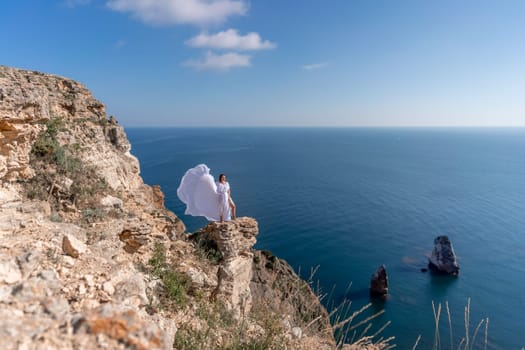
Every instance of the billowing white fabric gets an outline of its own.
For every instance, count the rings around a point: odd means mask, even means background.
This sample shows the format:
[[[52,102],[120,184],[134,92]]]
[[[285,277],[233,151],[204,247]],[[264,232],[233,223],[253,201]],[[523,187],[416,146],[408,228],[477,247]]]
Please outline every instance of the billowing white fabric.
[[[200,164],[186,171],[177,190],[177,194],[180,200],[187,206],[184,214],[195,216],[203,216],[212,221],[219,221],[219,217],[222,213],[223,220],[227,221],[230,220],[230,210],[228,202],[228,195],[227,190],[223,190],[225,185],[222,184],[219,192],[213,177],[210,173],[210,169],[204,164]]]

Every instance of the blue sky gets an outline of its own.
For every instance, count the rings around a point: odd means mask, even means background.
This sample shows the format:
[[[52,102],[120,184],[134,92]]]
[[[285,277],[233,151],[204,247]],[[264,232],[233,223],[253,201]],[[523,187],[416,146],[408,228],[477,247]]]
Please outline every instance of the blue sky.
[[[251,0],[17,0],[0,3],[0,64],[42,71],[70,77],[84,83],[125,126],[525,126],[525,0],[438,0],[432,1],[402,0]]]

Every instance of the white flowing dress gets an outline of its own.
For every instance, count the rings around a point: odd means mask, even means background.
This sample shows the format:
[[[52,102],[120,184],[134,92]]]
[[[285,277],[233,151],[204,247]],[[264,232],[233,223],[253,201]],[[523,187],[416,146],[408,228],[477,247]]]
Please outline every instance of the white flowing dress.
[[[228,221],[231,219],[230,198],[229,193],[230,187],[228,182],[222,183],[218,181],[216,183],[217,188],[217,192],[219,196],[219,209],[218,207],[219,216],[222,216],[223,220]]]
[[[204,164],[200,164],[186,171],[177,190],[177,194],[179,198],[186,206],[185,214],[195,216],[203,216],[212,221],[219,221],[222,214],[222,220],[227,221],[231,220],[231,216],[229,202],[229,183],[217,185],[213,177],[210,173],[210,169]]]

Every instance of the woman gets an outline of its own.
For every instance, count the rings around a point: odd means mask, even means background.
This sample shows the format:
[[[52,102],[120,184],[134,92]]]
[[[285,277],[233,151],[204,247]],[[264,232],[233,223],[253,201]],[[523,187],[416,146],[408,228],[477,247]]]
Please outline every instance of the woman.
[[[219,175],[219,181],[215,182],[214,178],[210,173],[210,169],[204,164],[199,164],[185,173],[177,190],[177,194],[179,198],[186,206],[185,214],[195,216],[203,216],[212,221],[229,221],[231,215],[235,220],[235,205],[232,200],[230,194],[230,187],[224,174]]]
[[[236,217],[236,208],[234,203],[231,197],[231,193],[229,184],[226,180],[225,174],[220,174],[219,179],[216,184],[217,186],[217,192],[219,195],[219,221],[222,222],[224,218],[230,218],[230,210],[231,212],[231,217],[234,221]]]

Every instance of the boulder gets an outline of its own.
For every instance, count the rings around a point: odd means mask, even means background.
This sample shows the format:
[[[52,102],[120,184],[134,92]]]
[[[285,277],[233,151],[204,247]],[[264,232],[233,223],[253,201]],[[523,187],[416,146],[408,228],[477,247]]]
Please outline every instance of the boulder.
[[[79,258],[80,255],[86,252],[87,248],[86,245],[73,236],[68,234],[67,234],[63,236],[62,247],[64,253],[74,258]]]
[[[384,296],[388,294],[388,278],[386,270],[385,265],[381,265],[372,276],[370,284],[370,294],[374,296]]]
[[[138,249],[146,244],[150,241],[150,236],[152,229],[150,225],[137,219],[128,221],[126,227],[118,234],[120,241],[125,242],[124,250],[131,254],[137,252]]]
[[[435,237],[434,244],[434,248],[430,257],[429,258],[429,267],[432,271],[443,274],[458,275],[459,273],[459,267],[455,253],[451,242],[447,235]]]
[[[123,202],[120,198],[114,197],[110,195],[107,195],[101,199],[100,202],[102,206],[107,207],[118,208],[122,208],[123,204]]]
[[[185,275],[189,277],[189,287],[188,285],[190,291],[196,291],[200,290],[204,288],[208,288],[216,286],[218,285],[217,277],[213,275],[209,277],[205,272],[200,269],[196,267],[190,267],[185,271]]]
[[[106,292],[107,294],[111,296],[112,295],[115,293],[115,289],[111,281],[106,281],[108,282],[103,283],[102,288],[102,290]]]
[[[22,274],[16,262],[11,260],[5,261],[0,261],[0,282],[8,284],[13,284],[19,282],[22,278]]]

